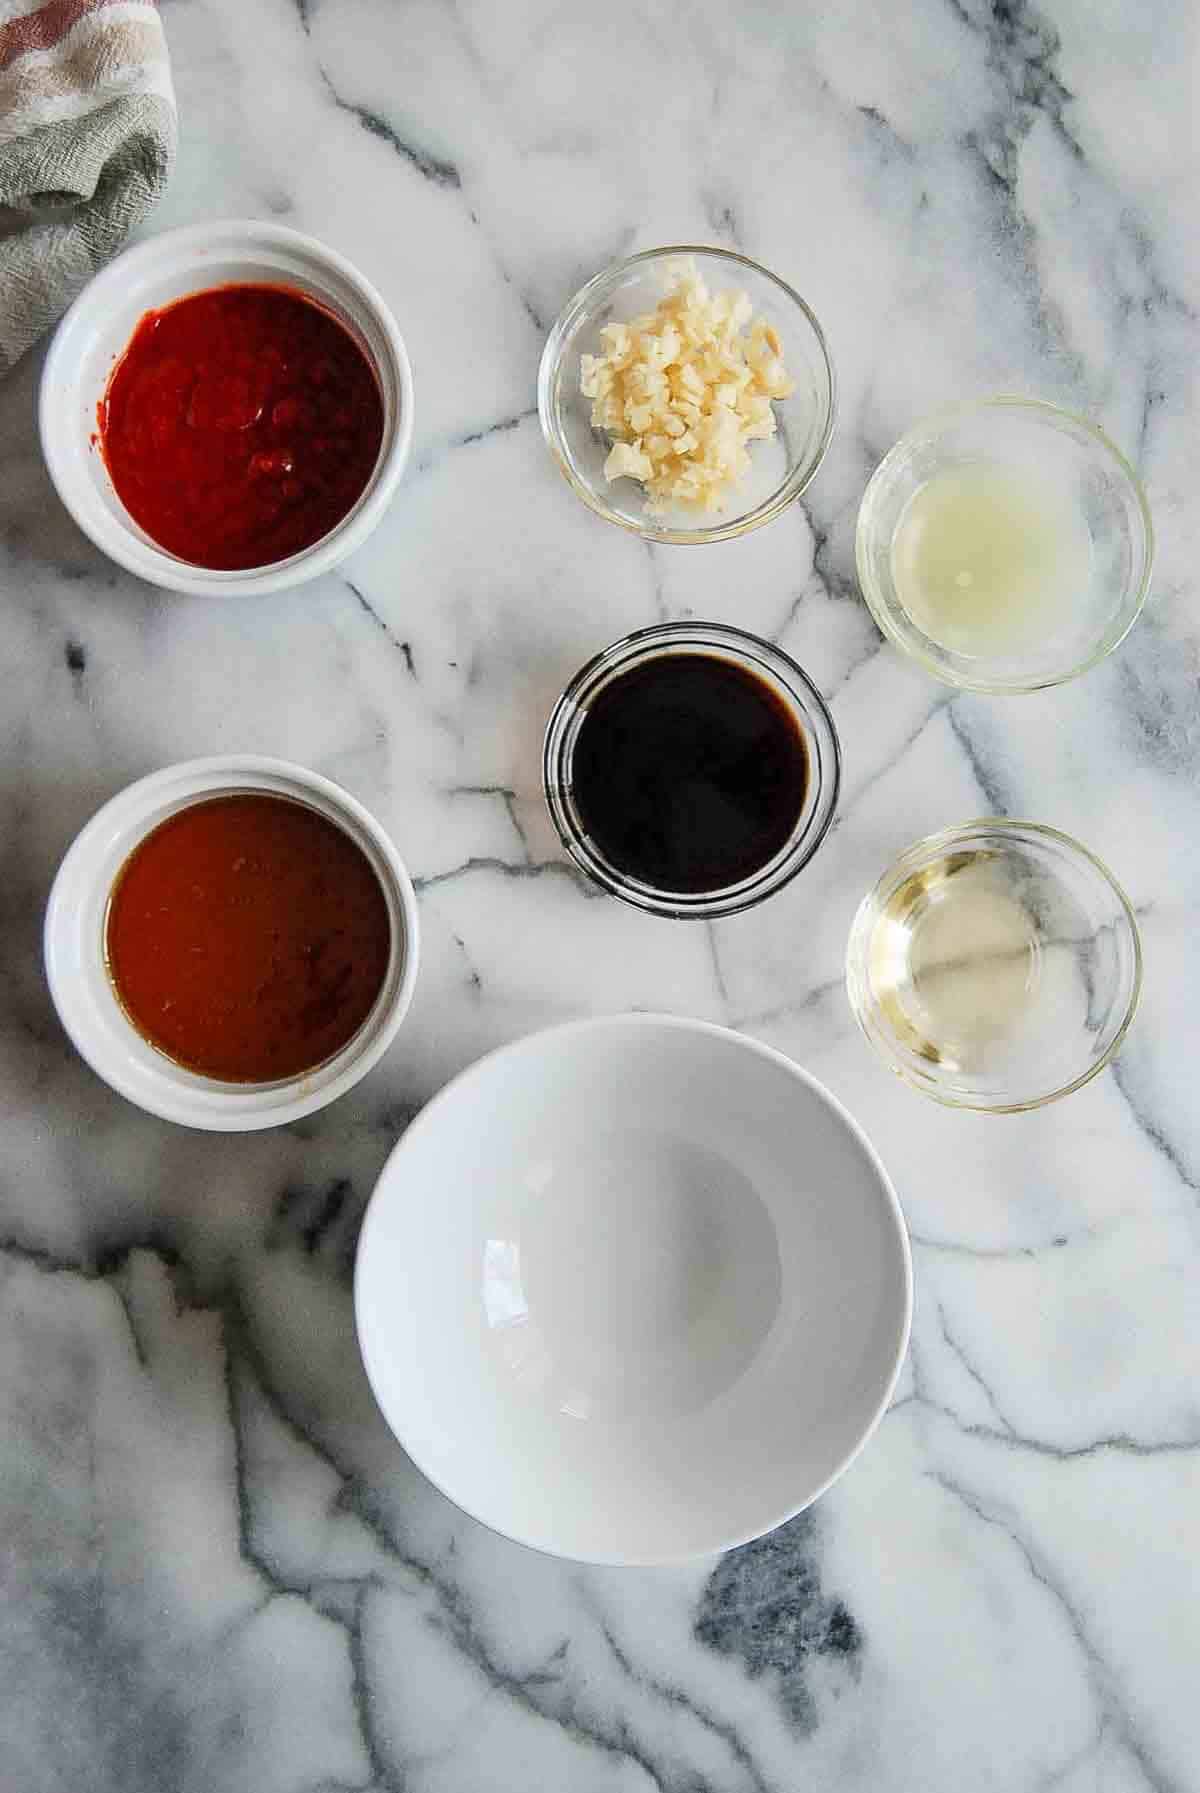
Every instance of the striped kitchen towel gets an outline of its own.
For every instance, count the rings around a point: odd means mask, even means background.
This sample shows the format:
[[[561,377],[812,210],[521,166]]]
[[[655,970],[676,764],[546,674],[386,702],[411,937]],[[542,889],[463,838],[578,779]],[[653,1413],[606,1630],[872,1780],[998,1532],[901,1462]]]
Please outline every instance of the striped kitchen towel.
[[[59,316],[90,276],[114,254],[163,190],[173,165],[176,142],[176,110],[164,33],[154,0],[53,0],[38,6],[27,0],[0,0],[0,373],[4,373]]]

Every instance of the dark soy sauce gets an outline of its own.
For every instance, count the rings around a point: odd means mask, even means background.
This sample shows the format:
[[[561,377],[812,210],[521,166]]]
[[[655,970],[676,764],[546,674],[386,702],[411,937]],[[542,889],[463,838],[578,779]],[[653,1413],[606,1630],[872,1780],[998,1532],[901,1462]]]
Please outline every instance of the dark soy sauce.
[[[803,810],[809,775],[807,746],[794,715],[766,681],[729,660],[707,653],[683,651],[661,655],[617,675],[589,704],[575,742],[570,770],[574,802],[582,827],[604,858],[621,874],[667,892],[699,896],[738,883],[764,868],[790,839]]]

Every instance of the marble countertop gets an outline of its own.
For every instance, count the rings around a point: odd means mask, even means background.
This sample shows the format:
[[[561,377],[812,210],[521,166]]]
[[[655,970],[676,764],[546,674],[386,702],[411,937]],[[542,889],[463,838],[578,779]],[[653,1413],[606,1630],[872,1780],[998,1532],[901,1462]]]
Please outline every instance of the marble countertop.
[[[235,213],[288,220],[352,256],[391,300],[412,354],[418,403],[414,462],[383,527],[340,573],[294,593],[229,605],[158,594],[99,559],[54,499],[35,443],[36,356],[1,388],[0,755],[0,1784],[6,1793],[558,1793],[1036,1793],[1179,1793],[1200,1787],[1200,969],[1200,631],[1194,613],[1199,265],[1195,217],[1197,12],[1189,6],[917,0],[895,8],[643,0],[608,10],[527,0],[165,0],[183,126],[179,170],[154,228]],[[811,1511],[759,1544],[686,1570],[605,1572],[542,1559],[462,1518],[406,1461],[373,1407],[354,1347],[349,1273],[359,1217],[385,1156],[417,1108],[484,1049],[557,1019],[640,1006],[727,1022],[794,1055],[862,1118],[896,1179],[913,1231],[918,1296],[911,1353],[893,1408],[853,1470]],[[173,760],[234,748],[293,757],[342,782],[384,820],[419,883],[424,939],[419,994],[398,1042],[365,1084],[308,1123],[253,1137],[196,1136],[148,1118],[109,1092],[65,1045],[41,978],[39,920],[53,870],[76,828],[124,783]],[[1152,603],[1120,652],[1083,681],[1027,700],[953,696],[883,646],[854,587],[851,538],[858,495],[886,446],[938,401],[1002,388],[1067,401],[1101,421],[1144,471],[1161,539]],[[585,891],[566,870],[538,794],[538,740],[553,697],[584,657],[635,625],[689,615],[734,621],[781,641],[829,695],[846,753],[840,822],[811,868],[766,907],[711,928],[663,923]],[[827,326],[842,388],[835,445],[802,503],[749,539],[695,551],[648,548],[585,512],[552,468],[533,412],[536,362],[550,319],[586,275],[631,249],[688,238],[737,245],[795,283]],[[1117,1066],[1062,1105],[1011,1120],[945,1113],[893,1080],[854,1030],[840,978],[852,908],[892,855],[924,832],[984,811],[1037,817],[1079,835],[1114,866],[1139,910],[1148,966],[1143,1009]]]

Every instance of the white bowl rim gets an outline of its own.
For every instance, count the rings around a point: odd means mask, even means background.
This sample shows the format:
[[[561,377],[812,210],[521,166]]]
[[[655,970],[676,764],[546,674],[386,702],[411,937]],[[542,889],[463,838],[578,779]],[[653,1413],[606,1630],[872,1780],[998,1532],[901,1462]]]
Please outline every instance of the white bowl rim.
[[[202,1131],[239,1133],[287,1125],[321,1109],[352,1088],[378,1062],[393,1041],[412,1002],[420,959],[418,906],[412,880],[387,832],[369,810],[341,786],[297,763],[270,756],[232,753],[173,763],[121,788],[93,814],[68,845],[52,884],[42,928],[44,972],[59,1021],[75,1049],[96,1075],[130,1103],[159,1118]],[[164,1054],[152,1054],[158,1075],[149,1093],[102,1044],[95,1030],[89,1028],[61,963],[68,920],[65,911],[69,878],[98,846],[111,822],[125,811],[136,833],[129,850],[160,822],[173,787],[185,787],[198,779],[213,782],[181,794],[183,805],[231,790],[265,789],[261,781],[270,778],[295,787],[291,794],[302,802],[306,793],[355,824],[369,840],[386,867],[403,932],[400,977],[388,1007],[370,1028],[371,1017],[334,1058],[306,1073],[268,1085],[230,1086],[198,1078],[194,1084],[212,1083],[202,1110],[170,1093],[191,1075]]]
[[[908,1351],[913,1313],[914,1289],[911,1244],[906,1219],[891,1177],[862,1126],[827,1086],[786,1054],[733,1028],[689,1017],[656,1012],[632,1011],[580,1018],[522,1035],[489,1051],[458,1072],[420,1110],[386,1158],[365,1209],[356,1250],[354,1278],[355,1329],[366,1376],[381,1415],[404,1452],[433,1486],[460,1510],[495,1534],[554,1558],[607,1567],[665,1567],[706,1560],[759,1539],[801,1514],[823,1496],[853,1464],[887,1413]],[[533,1042],[577,1038],[617,1027],[662,1028],[731,1042],[792,1075],[830,1109],[859,1146],[875,1174],[893,1230],[902,1282],[902,1317],[894,1355],[879,1396],[858,1439],[826,1478],[799,1502],[701,1552],[685,1551],[668,1555],[565,1554],[536,1537],[500,1527],[451,1492],[418,1453],[414,1453],[392,1421],[371,1362],[361,1296],[361,1267],[379,1221],[387,1171],[414,1129],[428,1125],[464,1083],[503,1056]]]
[[[39,380],[38,425],[43,457],[57,494],[79,528],[104,554],[127,570],[161,588],[182,594],[229,598],[269,593],[299,585],[330,570],[361,545],[381,520],[396,491],[410,455],[414,424],[413,378],[409,355],[393,314],[377,289],[349,259],[308,233],[272,221],[232,218],[177,227],[139,240],[92,277],[56,326]],[[382,447],[374,488],[333,529],[308,548],[284,560],[249,569],[229,570],[198,567],[151,545],[114,519],[114,528],[99,540],[82,505],[77,502],[70,465],[61,438],[65,423],[51,399],[74,345],[73,333],[97,306],[159,263],[185,261],[197,250],[215,248],[227,242],[231,256],[256,244],[293,253],[329,270],[347,284],[380,329],[395,363],[400,395],[395,431]],[[202,281],[193,290],[206,290]]]

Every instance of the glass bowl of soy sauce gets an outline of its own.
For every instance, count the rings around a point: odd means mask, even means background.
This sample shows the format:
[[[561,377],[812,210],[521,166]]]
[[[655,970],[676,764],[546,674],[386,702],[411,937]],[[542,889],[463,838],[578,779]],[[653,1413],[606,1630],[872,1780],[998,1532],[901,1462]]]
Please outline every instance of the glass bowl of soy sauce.
[[[547,728],[543,758],[544,789],[552,819],[571,860],[601,887],[638,908],[667,917],[710,919],[739,912],[764,900],[785,885],[813,856],[832,823],[840,783],[841,751],[832,717],[820,692],[798,664],[771,643],[729,625],[691,622],[650,627],[628,635],[593,658],[576,674],[558,701]]]

